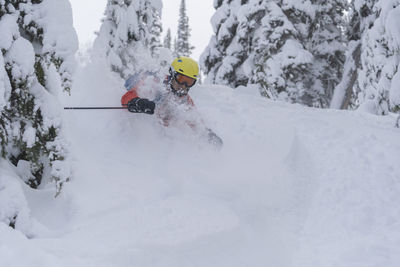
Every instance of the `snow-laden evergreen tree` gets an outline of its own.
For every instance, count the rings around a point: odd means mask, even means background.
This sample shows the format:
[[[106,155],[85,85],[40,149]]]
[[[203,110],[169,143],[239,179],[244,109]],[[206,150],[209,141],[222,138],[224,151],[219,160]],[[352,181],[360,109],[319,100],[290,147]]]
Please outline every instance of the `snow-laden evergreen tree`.
[[[143,30],[144,34],[145,44],[150,50],[153,57],[157,57],[159,54],[159,48],[162,48],[161,41],[162,26],[161,19],[161,5],[159,2],[159,6],[153,4],[153,2],[148,0],[149,1],[144,1],[140,2],[142,6],[139,9],[139,18],[141,18],[140,25],[144,26]],[[146,35],[146,29],[149,32]]]
[[[8,123],[4,117],[3,112],[7,105],[11,92],[11,86],[5,67],[5,62],[2,52],[0,55],[0,115],[1,113],[0,122],[0,149],[1,155],[4,159],[7,156],[6,151],[6,147],[8,143],[8,137],[7,133]],[[2,27],[2,22],[3,14],[0,18],[0,31]],[[1,41],[0,47],[5,47]],[[1,35],[1,30],[0,33]]]
[[[265,1],[262,7],[265,12],[260,23],[261,27],[257,29],[254,35],[253,42],[254,49],[248,59],[250,68],[253,70],[251,74],[252,78],[251,83],[258,84],[261,94],[273,99],[279,99],[291,102],[307,104],[313,97],[310,93],[309,89],[311,84],[310,74],[311,64],[313,60],[313,56],[307,51],[299,40],[301,34],[295,27],[281,8],[273,1]]]
[[[278,1],[274,0],[262,1],[251,0],[247,1],[214,1],[216,12],[212,18],[212,23],[215,33],[201,57],[201,64],[207,77],[206,82],[224,84],[233,87],[250,83],[257,83],[262,94],[274,98],[286,99],[290,101],[298,101],[305,96],[305,90],[310,84],[308,76],[312,55],[306,51],[301,40],[302,36],[306,37],[308,32],[303,27],[299,27],[302,31],[296,29],[294,23],[287,17],[292,15],[301,22],[299,11],[294,9],[296,3],[289,4],[288,1]],[[310,21],[308,16],[306,21]]]
[[[297,57],[297,62],[294,64],[290,62],[292,70],[287,71],[287,67],[276,65],[275,69],[285,69],[289,74],[285,80],[297,79],[297,82],[285,89],[290,96],[290,101],[316,107],[328,107],[333,94],[335,86],[339,83],[342,72],[345,49],[342,30],[344,26],[344,16],[347,6],[346,0],[282,0],[280,1],[269,1],[277,3],[282,11],[281,18],[283,13],[290,26],[290,30],[282,29],[282,26],[277,26],[272,23],[267,27],[275,28],[276,32],[271,34],[267,39],[271,38],[273,40],[266,40],[274,42],[277,36],[287,35],[291,35],[291,42],[296,42],[300,54],[292,53],[286,54],[290,58]],[[267,14],[265,20],[269,21],[274,20]]]
[[[192,51],[195,48],[189,43],[190,34],[189,19],[186,13],[186,4],[185,0],[181,0],[181,2],[179,12],[179,16],[177,34],[177,45],[175,52],[177,56],[185,56],[189,57],[191,55]]]
[[[248,56],[248,37],[251,33],[245,31],[255,25],[254,21],[247,17],[246,11],[251,11],[243,7],[242,1],[238,0],[222,0],[220,1],[214,1],[214,7],[216,11],[211,20],[214,32],[208,46],[201,56],[200,62],[204,72],[207,76],[206,82],[228,85],[232,87],[236,87],[247,83],[248,78],[239,68]],[[242,16],[238,16],[240,13]]]
[[[255,0],[241,1],[220,0],[214,2],[216,12],[212,19],[215,34],[212,38],[201,58],[202,67],[207,77],[207,82],[224,84],[233,87],[254,83],[258,85],[262,94],[277,100],[277,98],[310,106],[327,107],[333,94],[333,90],[340,79],[344,57],[344,48],[342,36],[343,17],[347,4],[346,0],[269,0],[259,1]]]
[[[309,52],[313,54],[314,60],[312,65],[313,85],[310,91],[314,95],[309,105],[316,107],[329,107],[334,91],[334,89],[341,80],[345,58],[345,40],[343,32],[345,25],[345,13],[348,9],[348,4],[347,0],[312,0],[312,4],[314,8],[315,13],[311,19],[309,30],[309,35],[307,39],[306,47]]]
[[[160,30],[157,25],[159,24],[159,14],[161,14],[162,5],[161,0],[108,0],[102,25],[94,44],[94,56],[99,57],[106,56],[112,70],[120,74],[121,78],[128,78],[132,73],[146,69],[154,68],[155,62],[151,56],[151,49],[159,47],[158,42],[159,38],[154,38],[154,33]]]
[[[172,42],[171,31],[169,28],[164,38],[163,45],[163,47],[168,49],[171,50],[172,50]]]
[[[330,106],[332,108],[340,109],[357,108],[357,96],[360,91],[360,87],[357,80],[361,67],[361,54],[362,44],[361,37],[365,34],[366,30],[372,26],[376,18],[376,14],[373,10],[377,0],[368,0],[364,1],[358,0],[352,0],[349,7],[348,21],[346,27],[347,47],[345,64],[344,65],[342,79],[335,89],[333,97]]]
[[[360,92],[358,95],[358,100],[362,107],[372,113],[384,115],[390,112],[396,112],[400,111],[400,90],[399,86],[400,78],[400,72],[398,71],[400,59],[400,34],[399,30],[400,0],[380,0],[375,3],[372,11],[375,15],[376,19],[361,37],[362,48],[361,59],[361,64],[362,68],[359,74],[359,80]],[[360,1],[355,4],[361,5]]]
[[[51,181],[55,182],[57,195],[60,191],[62,186],[70,177],[70,167],[68,161],[67,145],[63,132],[61,116],[62,108],[57,98],[60,92],[70,90],[72,73],[74,64],[74,55],[78,47],[77,37],[72,25],[72,11],[68,0],[53,1],[49,0],[35,1],[27,0],[13,1],[0,1],[0,47],[2,54],[0,65],[0,88],[1,101],[0,134],[2,138],[2,156],[12,162],[20,171],[22,179],[34,189]]]

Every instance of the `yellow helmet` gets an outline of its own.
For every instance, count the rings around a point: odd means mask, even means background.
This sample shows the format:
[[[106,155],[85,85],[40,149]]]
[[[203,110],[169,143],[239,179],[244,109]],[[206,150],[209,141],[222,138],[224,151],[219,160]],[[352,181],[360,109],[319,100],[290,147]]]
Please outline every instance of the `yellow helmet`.
[[[182,56],[175,58],[171,65],[172,69],[176,72],[192,78],[196,80],[199,76],[199,67],[196,61],[191,58]]]

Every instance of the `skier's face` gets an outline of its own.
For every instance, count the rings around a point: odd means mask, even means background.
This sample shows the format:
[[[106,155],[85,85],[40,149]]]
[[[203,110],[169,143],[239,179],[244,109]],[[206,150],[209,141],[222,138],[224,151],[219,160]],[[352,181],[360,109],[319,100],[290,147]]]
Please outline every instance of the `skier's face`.
[[[190,88],[184,84],[180,84],[173,78],[171,81],[171,87],[174,94],[181,97],[187,95]]]

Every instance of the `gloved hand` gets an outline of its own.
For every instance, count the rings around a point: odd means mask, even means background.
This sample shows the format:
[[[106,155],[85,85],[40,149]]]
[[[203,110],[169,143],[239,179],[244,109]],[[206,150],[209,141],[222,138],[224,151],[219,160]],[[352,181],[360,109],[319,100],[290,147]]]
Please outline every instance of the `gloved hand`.
[[[128,102],[128,110],[131,112],[135,113],[139,113],[154,114],[155,104],[154,102],[147,99],[143,98],[136,97]]]

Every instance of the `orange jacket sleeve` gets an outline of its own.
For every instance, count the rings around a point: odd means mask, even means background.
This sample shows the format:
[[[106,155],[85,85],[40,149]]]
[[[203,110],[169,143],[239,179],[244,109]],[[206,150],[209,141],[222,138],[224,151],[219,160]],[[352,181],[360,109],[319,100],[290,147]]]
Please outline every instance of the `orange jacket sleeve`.
[[[134,98],[138,97],[137,90],[137,88],[135,87],[133,88],[132,88],[122,96],[121,101],[122,106],[126,106],[130,100],[134,99]]]

